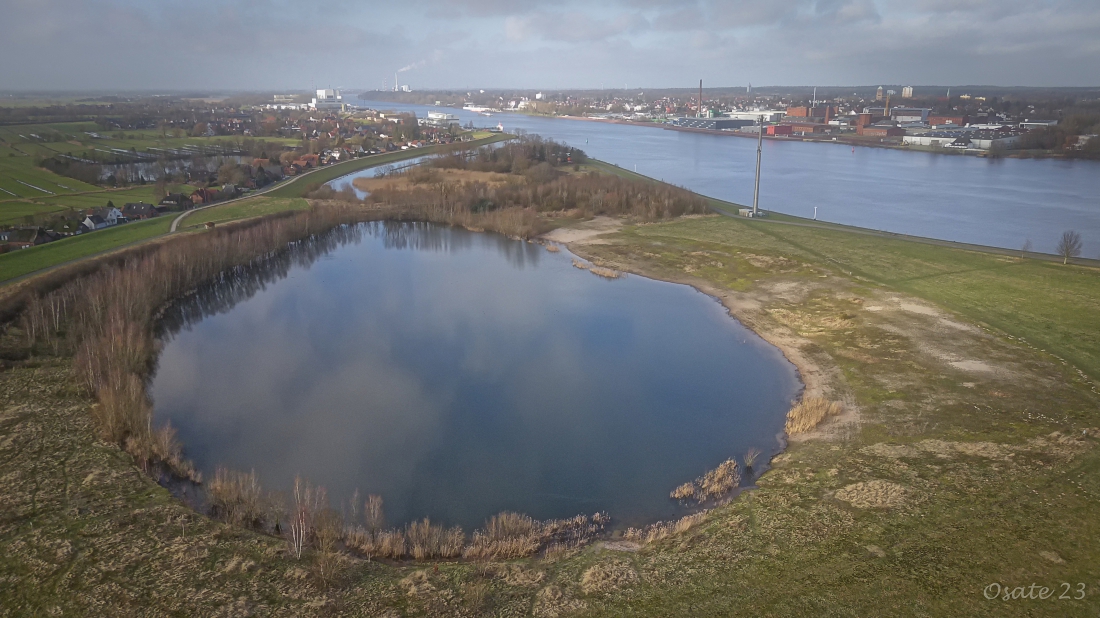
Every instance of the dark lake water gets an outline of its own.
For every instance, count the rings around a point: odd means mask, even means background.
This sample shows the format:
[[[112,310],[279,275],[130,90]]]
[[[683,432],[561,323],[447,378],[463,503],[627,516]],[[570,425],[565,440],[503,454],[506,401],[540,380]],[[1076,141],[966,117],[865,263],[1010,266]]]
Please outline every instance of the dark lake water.
[[[423,517],[473,528],[501,510],[517,510],[542,519],[606,510],[621,524],[642,524],[678,514],[668,491],[732,456],[740,459],[751,446],[770,454],[778,451],[785,411],[801,387],[795,368],[775,349],[731,318],[717,301],[688,287],[631,276],[609,281],[573,267],[568,252],[548,253],[541,245],[424,224],[377,224],[347,229],[247,271],[234,273],[176,306],[165,319],[164,347],[150,389],[158,422],[167,419],[178,429],[187,454],[207,476],[219,465],[256,472],[267,489],[289,489],[296,473],[327,488],[334,499],[344,499],[355,489],[383,495],[391,524]]]
[[[820,220],[919,236],[1017,249],[1029,238],[1037,251],[1054,252],[1057,240],[1066,229],[1078,230],[1084,238],[1084,257],[1100,257],[1100,161],[994,159],[863,147],[793,141],[764,140],[761,180],[761,208],[811,218],[816,205]],[[459,116],[463,124],[472,121],[478,127],[502,123],[506,131],[524,130],[580,148],[594,157],[710,196],[743,204],[752,204],[756,139],[683,132],[655,128],[505,113],[489,116],[448,108],[362,101],[375,109],[411,110],[424,118],[429,110],[442,110]]]

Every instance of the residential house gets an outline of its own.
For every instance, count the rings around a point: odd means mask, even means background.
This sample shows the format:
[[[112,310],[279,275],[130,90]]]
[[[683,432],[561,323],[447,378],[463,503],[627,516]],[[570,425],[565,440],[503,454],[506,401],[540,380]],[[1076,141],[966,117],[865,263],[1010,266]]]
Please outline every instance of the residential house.
[[[87,232],[102,229],[108,227],[107,223],[101,216],[93,214],[86,217],[82,224],[83,229]]]
[[[153,205],[139,202],[140,203],[128,203],[124,205],[122,211],[127,220],[142,220],[155,217],[160,215]]]
[[[83,232],[81,220],[65,219],[58,222],[53,226],[52,231],[61,236],[70,236],[82,233]]]
[[[111,206],[100,208],[90,209],[85,213],[90,216],[93,215],[99,216],[108,227],[127,222],[125,216],[119,208]]]
[[[294,164],[298,165],[302,169],[309,169],[318,167],[320,163],[320,159],[319,155],[313,154],[307,154],[294,161]]]
[[[191,193],[190,198],[194,205],[207,204],[220,199],[218,190],[206,188],[201,188]]]
[[[190,209],[194,207],[194,203],[189,196],[179,193],[174,193],[168,195],[160,201],[158,205],[168,210],[179,211]]]
[[[0,231],[0,243],[6,244],[11,249],[23,249],[53,241],[59,238],[59,235],[47,231],[40,227],[32,228],[20,228],[3,231]]]

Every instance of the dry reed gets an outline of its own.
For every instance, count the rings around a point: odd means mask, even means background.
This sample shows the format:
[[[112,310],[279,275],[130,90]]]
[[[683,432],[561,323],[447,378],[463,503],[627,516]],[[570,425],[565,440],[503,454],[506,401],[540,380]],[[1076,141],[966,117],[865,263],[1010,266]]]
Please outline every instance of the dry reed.
[[[144,391],[144,379],[152,368],[154,351],[153,326],[159,310],[173,300],[223,273],[286,250],[292,244],[356,219],[360,214],[349,209],[329,208],[271,217],[251,223],[228,226],[206,234],[181,236],[155,246],[134,250],[65,272],[68,279],[58,275],[37,286],[32,296],[22,299],[21,325],[32,347],[44,343],[56,351],[71,351],[78,379],[99,399],[91,414],[101,437],[126,449],[148,470],[157,461],[182,478],[196,478],[172,432],[152,430],[151,407]]]
[[[757,459],[761,454],[760,450],[754,447],[749,448],[744,457],[744,463],[746,469],[752,469]]]
[[[676,487],[670,494],[670,498],[680,501],[691,501],[695,499],[697,490],[695,484],[692,482],[688,482]]]
[[[205,487],[212,514],[232,524],[247,527],[257,527],[262,524],[264,514],[262,493],[254,471],[247,473],[232,471],[220,466],[216,471],[214,477]]]
[[[461,555],[465,542],[465,536],[460,527],[446,528],[441,525],[432,524],[427,517],[421,521],[411,523],[406,526],[405,534],[408,544],[410,555],[417,560],[424,560],[432,558],[452,558]]]
[[[640,529],[636,528],[628,528],[624,535],[624,539],[641,543],[652,543],[674,535],[683,533],[702,522],[705,518],[707,511],[692,514],[670,522],[658,522]]]
[[[470,545],[465,548],[464,556],[473,559],[511,559],[529,556],[537,552],[542,542],[541,524],[528,516],[511,512],[503,512],[490,518],[483,529],[474,533]]]
[[[807,397],[791,408],[787,416],[785,430],[788,435],[794,435],[811,431],[827,418],[840,415],[843,411],[843,407],[840,402],[830,401],[822,397]]]
[[[670,494],[671,498],[687,503],[692,502],[704,502],[708,500],[720,498],[734,490],[740,484],[741,476],[737,462],[733,459],[728,459],[712,470],[708,471],[702,476],[692,482],[683,484],[674,489]]]
[[[616,279],[622,276],[619,271],[603,267],[593,266],[589,270],[591,273],[606,279]]]

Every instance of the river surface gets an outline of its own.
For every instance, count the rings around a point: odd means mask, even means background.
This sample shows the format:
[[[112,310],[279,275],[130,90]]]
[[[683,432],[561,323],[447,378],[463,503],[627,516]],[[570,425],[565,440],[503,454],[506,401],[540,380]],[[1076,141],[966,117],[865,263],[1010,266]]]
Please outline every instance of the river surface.
[[[335,504],[356,490],[383,495],[389,522],[397,524],[424,517],[473,529],[494,513],[512,509],[543,519],[607,510],[619,525],[641,525],[682,513],[667,496],[672,489],[735,455],[740,461],[750,448],[761,449],[764,461],[779,450],[785,412],[801,388],[795,368],[778,351],[729,316],[719,302],[689,287],[630,276],[610,281],[573,267],[568,252],[548,253],[542,246],[497,236],[422,224],[375,223],[344,229],[250,269],[234,272],[174,306],[164,319],[163,348],[150,388],[157,423],[168,420],[177,428],[187,455],[209,479],[217,466],[256,471],[266,489],[288,490],[296,474],[326,487]]]
[[[760,198],[761,208],[808,218],[816,211],[820,220],[925,237],[1016,249],[1030,239],[1036,251],[1053,252],[1064,230],[1076,230],[1084,236],[1084,257],[1100,258],[1100,161],[994,159],[798,141],[764,140]],[[582,120],[528,116],[514,113],[495,113],[490,117],[451,108],[364,101],[360,103],[376,109],[413,111],[423,118],[432,110],[456,114],[464,124],[471,121],[477,126],[495,126],[499,121],[507,132],[523,130],[583,149],[591,156],[695,191],[701,194],[742,204],[751,204],[755,171],[756,139],[695,133]]]

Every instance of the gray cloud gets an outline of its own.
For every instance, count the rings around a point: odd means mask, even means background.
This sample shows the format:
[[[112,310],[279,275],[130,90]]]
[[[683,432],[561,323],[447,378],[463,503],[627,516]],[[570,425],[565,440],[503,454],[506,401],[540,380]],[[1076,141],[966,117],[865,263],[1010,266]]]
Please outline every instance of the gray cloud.
[[[401,67],[414,65],[403,77],[416,88],[481,86],[590,87],[606,82],[670,87],[702,77],[712,84],[774,83],[995,83],[1025,85],[1094,85],[1100,82],[1100,5],[1094,0],[665,0],[616,0],[601,4],[572,0],[556,3],[527,0],[415,0],[406,4],[339,0],[319,5],[278,0],[161,0],[154,3],[131,0],[0,0],[0,54],[10,60],[0,65],[0,87],[19,89],[146,88],[308,88],[308,84],[375,87]]]

